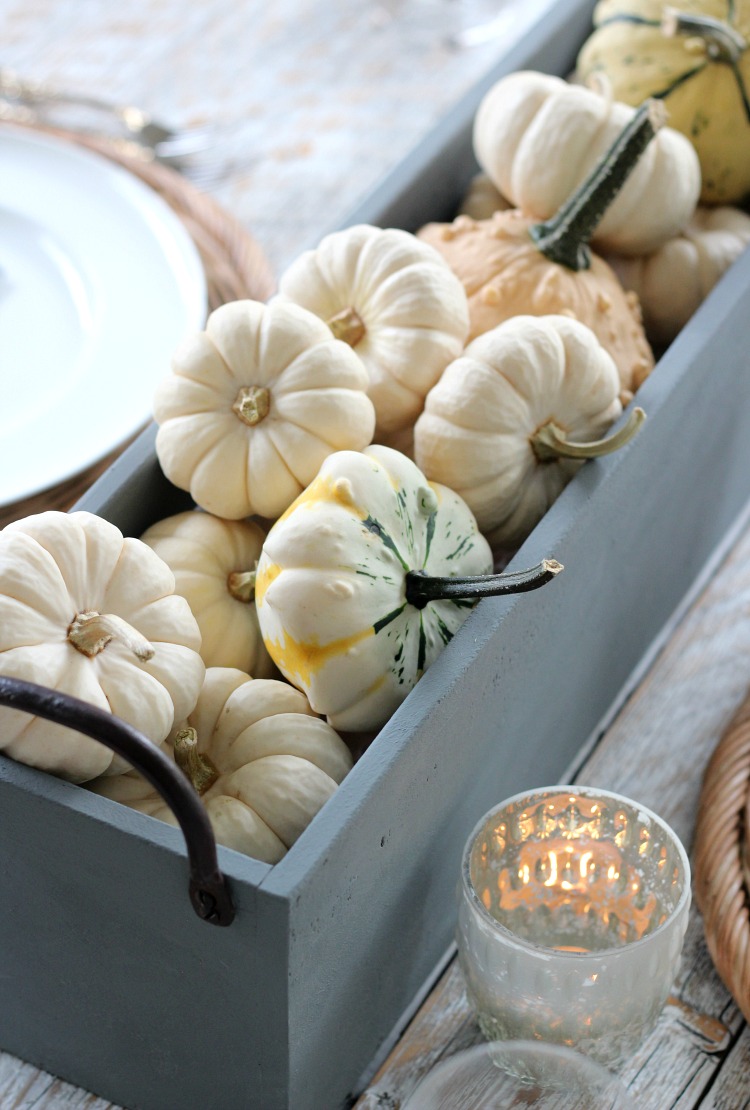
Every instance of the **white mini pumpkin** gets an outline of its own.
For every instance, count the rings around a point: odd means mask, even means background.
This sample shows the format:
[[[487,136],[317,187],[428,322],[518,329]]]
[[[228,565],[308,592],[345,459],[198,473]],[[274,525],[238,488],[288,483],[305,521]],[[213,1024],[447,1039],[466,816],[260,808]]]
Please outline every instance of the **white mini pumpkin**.
[[[360,225],[326,236],[315,250],[304,252],[280,278],[278,300],[299,304],[329,323],[335,335],[349,343],[366,367],[369,378],[369,394],[376,408],[378,435],[396,432],[412,424],[427,393],[447,364],[460,353],[469,330],[468,307],[463,287],[437,252],[406,231]]]
[[[495,547],[512,547],[524,540],[585,459],[618,447],[630,433],[603,442],[599,438],[621,414],[619,377],[614,362],[589,328],[568,316],[516,316],[474,340],[459,359],[450,365],[426,399],[425,410],[415,425],[415,459],[428,478],[453,487],[471,508],[484,535]]]
[[[465,502],[450,489],[428,482],[411,460],[388,447],[374,446],[361,453],[341,452],[329,458],[312,484],[270,530],[258,566],[256,597],[260,627],[268,650],[282,673],[306,693],[314,710],[327,715],[334,728],[357,731],[379,728],[390,716],[462,624],[480,593],[513,592],[543,584],[560,568],[549,563],[523,575],[491,576],[492,554]]]
[[[254,521],[226,521],[201,511],[187,511],[156,522],[141,537],[169,566],[175,576],[175,591],[186,599],[198,623],[201,634],[201,655],[207,667],[233,667],[259,678],[271,677],[276,671],[264,646],[258,625],[254,593],[255,573],[265,535],[263,529]]]
[[[192,711],[206,670],[199,654],[200,632],[186,601],[174,593],[174,576],[166,564],[142,541],[124,537],[117,527],[91,513],[50,511],[8,524],[0,533],[0,674],[41,684],[74,696],[117,715],[160,746],[174,724]],[[75,731],[10,708],[0,708],[0,748],[12,758],[80,783],[100,774],[121,774],[129,766],[107,748]]]
[[[735,207],[725,206],[716,208],[699,207],[683,232],[649,255],[633,258],[610,255],[607,260],[617,274],[625,288],[636,293],[640,301],[646,332],[652,344],[664,345],[671,342],[697,309],[720,278],[750,243],[750,216]]]
[[[153,413],[159,426],[155,448],[164,473],[177,487],[189,490],[197,505],[222,518],[238,519],[254,514],[272,519],[279,515],[312,479],[326,456],[341,448],[360,449],[371,442],[375,423],[374,408],[366,394],[368,379],[361,362],[345,343],[337,341],[315,315],[293,304],[265,305],[249,300],[226,303],[210,314],[205,330],[189,338],[174,355],[171,375],[157,388]]]
[[[589,88],[568,83],[557,76],[523,70],[501,78],[484,97],[475,118],[473,138],[476,158],[502,195],[528,216],[541,220],[551,217],[580,184],[617,137],[636,109]],[[669,127],[662,127],[594,231],[592,242],[597,249],[636,255],[654,250],[684,228],[695,209],[701,189],[700,165],[695,151],[688,138]]]
[[[313,714],[304,695],[283,681],[253,679],[235,668],[209,668],[195,710],[172,731],[166,746],[201,794],[218,843],[273,865],[283,857],[351,768],[353,759],[346,745],[331,727]],[[177,821],[161,796],[139,773],[132,771],[115,779],[100,779],[88,785],[95,792],[174,825]]]

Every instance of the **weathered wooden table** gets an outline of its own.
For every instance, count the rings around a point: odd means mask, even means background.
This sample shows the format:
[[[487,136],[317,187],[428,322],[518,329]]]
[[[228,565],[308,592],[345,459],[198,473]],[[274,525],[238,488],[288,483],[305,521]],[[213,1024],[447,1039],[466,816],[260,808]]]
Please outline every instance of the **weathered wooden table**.
[[[573,777],[575,781],[614,790],[638,800],[666,818],[690,850],[703,771],[713,749],[750,687],[750,529],[744,522],[728,553],[697,597],[676,619],[670,634],[654,654],[640,680]],[[640,1110],[687,1110],[698,1105],[707,1110],[739,1110],[750,1105],[750,1030],[716,973],[706,948],[700,914],[693,905],[679,975],[656,1028],[621,1074]],[[454,956],[355,1106],[359,1110],[396,1110],[428,1070],[444,1057],[482,1040],[464,993],[462,974]]]
[[[97,0],[75,5],[54,0],[3,0],[3,64],[27,76],[145,106],[177,124],[231,119],[211,165],[195,165],[206,188],[256,236],[277,273],[346,215],[482,73],[550,0],[514,0],[501,10],[501,37],[458,51],[447,43],[449,33],[492,16],[501,3],[486,0],[371,0],[358,4],[332,4],[317,0],[278,0],[272,5],[214,0],[187,9],[179,0],[133,0],[126,8]],[[709,755],[750,683],[750,530],[745,529],[711,583],[686,612],[577,775],[579,780],[619,790],[656,809],[690,843],[701,775]],[[662,1110],[697,1106],[733,1110],[750,1104],[750,1039],[741,1016],[715,974],[704,945],[700,917],[693,913],[679,982],[656,1031],[624,1073],[640,1107]],[[452,961],[356,1105],[394,1110],[436,1060],[479,1039]],[[109,1104],[0,1052],[0,1106],[4,1109],[75,1107],[103,1110]]]

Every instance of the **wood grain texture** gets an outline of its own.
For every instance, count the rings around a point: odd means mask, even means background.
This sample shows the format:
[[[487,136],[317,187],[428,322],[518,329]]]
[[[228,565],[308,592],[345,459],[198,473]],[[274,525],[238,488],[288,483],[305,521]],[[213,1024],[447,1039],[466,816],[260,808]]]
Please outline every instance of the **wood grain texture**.
[[[220,0],[187,6],[179,0],[132,0],[126,8],[101,0],[77,4],[55,0],[3,0],[3,65],[28,77],[79,90],[91,90],[122,103],[134,103],[175,124],[195,125],[218,121],[230,123],[215,151],[211,191],[259,240],[277,273],[339,221],[413,146],[551,0],[511,0],[503,35],[467,51],[452,50],[446,43],[448,32],[496,14],[498,0],[369,0],[354,4],[325,3],[321,0],[249,0],[241,4]],[[195,160],[196,170],[205,170],[206,158]]]
[[[708,587],[688,612],[640,685],[626,703],[576,777],[578,782],[616,790],[655,810],[673,826],[687,846],[691,846],[701,780],[709,758],[747,692],[750,675],[750,529],[741,538]],[[750,1104],[749,1045],[743,1017],[716,973],[706,947],[701,916],[693,906],[678,980],[654,1031],[623,1070],[623,1077],[640,1110],[682,1110],[701,1105],[729,1110]],[[439,1060],[481,1039],[465,995],[460,969],[454,959],[356,1105],[357,1110],[398,1110],[417,1083]]]

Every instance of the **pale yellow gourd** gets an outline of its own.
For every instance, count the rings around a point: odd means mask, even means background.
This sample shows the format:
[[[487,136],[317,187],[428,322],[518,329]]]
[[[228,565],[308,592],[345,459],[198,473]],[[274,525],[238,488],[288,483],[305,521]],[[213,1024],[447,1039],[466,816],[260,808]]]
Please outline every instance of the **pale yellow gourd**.
[[[626,289],[633,290],[640,300],[647,335],[654,345],[665,345],[672,341],[723,275],[750,243],[750,216],[735,207],[723,206],[714,208],[699,207],[685,230],[652,254],[637,258],[609,256],[608,260]]]
[[[283,681],[256,679],[232,668],[209,668],[195,710],[171,732],[166,746],[201,795],[218,843],[270,864],[280,861],[351,769],[352,758],[348,748],[334,730],[312,712],[304,695]],[[173,825],[177,820],[161,796],[134,770],[115,779],[100,779],[88,785],[95,792]]]
[[[336,336],[350,344],[365,366],[369,379],[369,394],[376,408],[378,438],[410,426],[421,409],[424,397],[447,364],[461,351],[468,332],[468,309],[463,288],[439,254],[406,231],[358,225],[325,237],[316,249],[303,253],[280,278],[278,300],[300,304],[328,323]]]
[[[174,355],[171,375],[157,388],[153,413],[159,426],[155,448],[164,473],[179,488],[189,490],[197,505],[224,519],[238,519],[254,514],[272,519],[282,513],[313,477],[328,454],[343,448],[360,449],[371,442],[375,423],[374,409],[366,393],[368,381],[363,365],[346,343],[335,340],[330,331],[315,315],[293,304],[264,305],[250,300],[226,303],[210,314],[205,330],[189,338]]]
[[[0,675],[26,680],[75,696],[125,720],[157,745],[162,745],[176,719],[183,719],[195,706],[205,669],[199,653],[200,632],[186,601],[174,593],[174,576],[166,564],[142,541],[124,537],[116,526],[90,513],[49,511],[8,524],[0,533]],[[129,766],[106,747],[76,731],[9,708],[0,708],[0,748],[7,756],[75,782],[123,772]]]
[[[428,481],[411,460],[390,448],[375,445],[361,453],[341,452],[328,458],[314,482],[269,531],[258,566],[256,597],[260,627],[268,650],[284,676],[306,693],[314,710],[326,715],[334,727],[349,731],[375,730],[387,720],[461,625],[480,595],[534,588],[550,579],[561,567],[549,560],[532,571],[508,576],[491,576],[492,554],[465,502],[454,491]]]
[[[594,10],[594,31],[581,49],[577,64],[579,79],[605,78],[616,98],[633,106],[652,96],[664,100],[672,127],[683,133],[697,150],[702,172],[701,203],[726,205],[741,202],[750,191],[750,52],[750,5],[729,0],[676,0],[674,4],[658,0],[601,0]]]
[[[495,548],[513,548],[524,540],[586,459],[610,452],[626,443],[643,417],[640,409],[618,436],[601,439],[621,413],[619,377],[612,359],[589,328],[565,316],[517,316],[474,340],[459,359],[450,365],[426,399],[425,408],[415,427],[415,460],[428,478],[452,487],[469,505],[483,534]]]
[[[526,215],[539,220],[549,219],[582,183],[633,116],[634,108],[588,88],[568,83],[556,76],[523,70],[503,77],[485,96],[476,115],[473,134],[476,159],[503,196]],[[701,186],[700,166],[693,146],[682,134],[665,125],[649,145],[592,232],[591,241],[596,249],[637,255],[654,250],[685,227],[696,206]]]
[[[262,641],[255,609],[255,572],[266,532],[253,521],[226,521],[200,511],[188,511],[160,520],[140,536],[169,566],[175,576],[175,591],[186,599],[198,623],[201,634],[201,655],[207,667],[233,667],[259,678],[271,677],[276,671]]]
[[[550,220],[538,222],[517,209],[497,212],[489,220],[477,221],[462,215],[451,224],[428,224],[418,234],[439,249],[463,283],[469,300],[472,340],[513,316],[567,314],[590,327],[618,366],[623,400],[628,400],[653,368],[654,358],[643,330],[637,295],[626,293],[611,267],[587,247],[591,234],[661,125],[659,106],[650,102],[637,111],[613,145],[584,182]]]

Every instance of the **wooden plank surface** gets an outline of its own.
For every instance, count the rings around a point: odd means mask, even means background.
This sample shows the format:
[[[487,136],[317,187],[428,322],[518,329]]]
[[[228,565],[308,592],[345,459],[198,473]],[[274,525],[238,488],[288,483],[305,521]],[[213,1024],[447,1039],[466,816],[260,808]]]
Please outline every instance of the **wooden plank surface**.
[[[517,2],[503,37],[468,51],[452,51],[445,42],[451,29],[495,14],[496,0],[388,0],[338,5],[316,0],[278,0],[273,5],[212,0],[187,7],[179,0],[133,0],[126,8],[101,0],[76,5],[55,0],[4,0],[2,63],[28,76],[141,104],[181,124],[230,119],[206,188],[252,232],[265,249],[277,273],[351,209],[471,85],[548,0]],[[750,682],[750,534],[746,534],[585,766],[579,779],[631,794],[662,814],[689,843],[702,767]],[[700,918],[693,913],[675,996],[654,1033],[624,1073],[642,1108],[657,1110],[698,1105],[723,1110],[750,1105],[750,1037],[732,1001],[714,973],[703,942]],[[474,1043],[478,1036],[456,964],[450,966],[357,1106],[395,1110],[423,1074],[445,1055]],[[0,1051],[0,1106],[5,1110],[51,1110],[58,1107],[113,1110],[109,1104]]]
[[[706,589],[682,619],[668,643],[582,767],[575,781],[618,791],[655,810],[670,823],[690,850],[702,774],[710,755],[750,686],[750,529],[745,531]],[[750,1105],[750,1038],[745,1022],[714,969],[705,944],[700,914],[693,906],[680,970],[673,994],[653,1032],[621,1073],[640,1110],[683,1110],[700,1105],[716,1110],[735,1110]],[[454,959],[356,1105],[356,1110],[398,1110],[417,1083],[439,1060],[482,1039],[465,995],[461,971]]]

